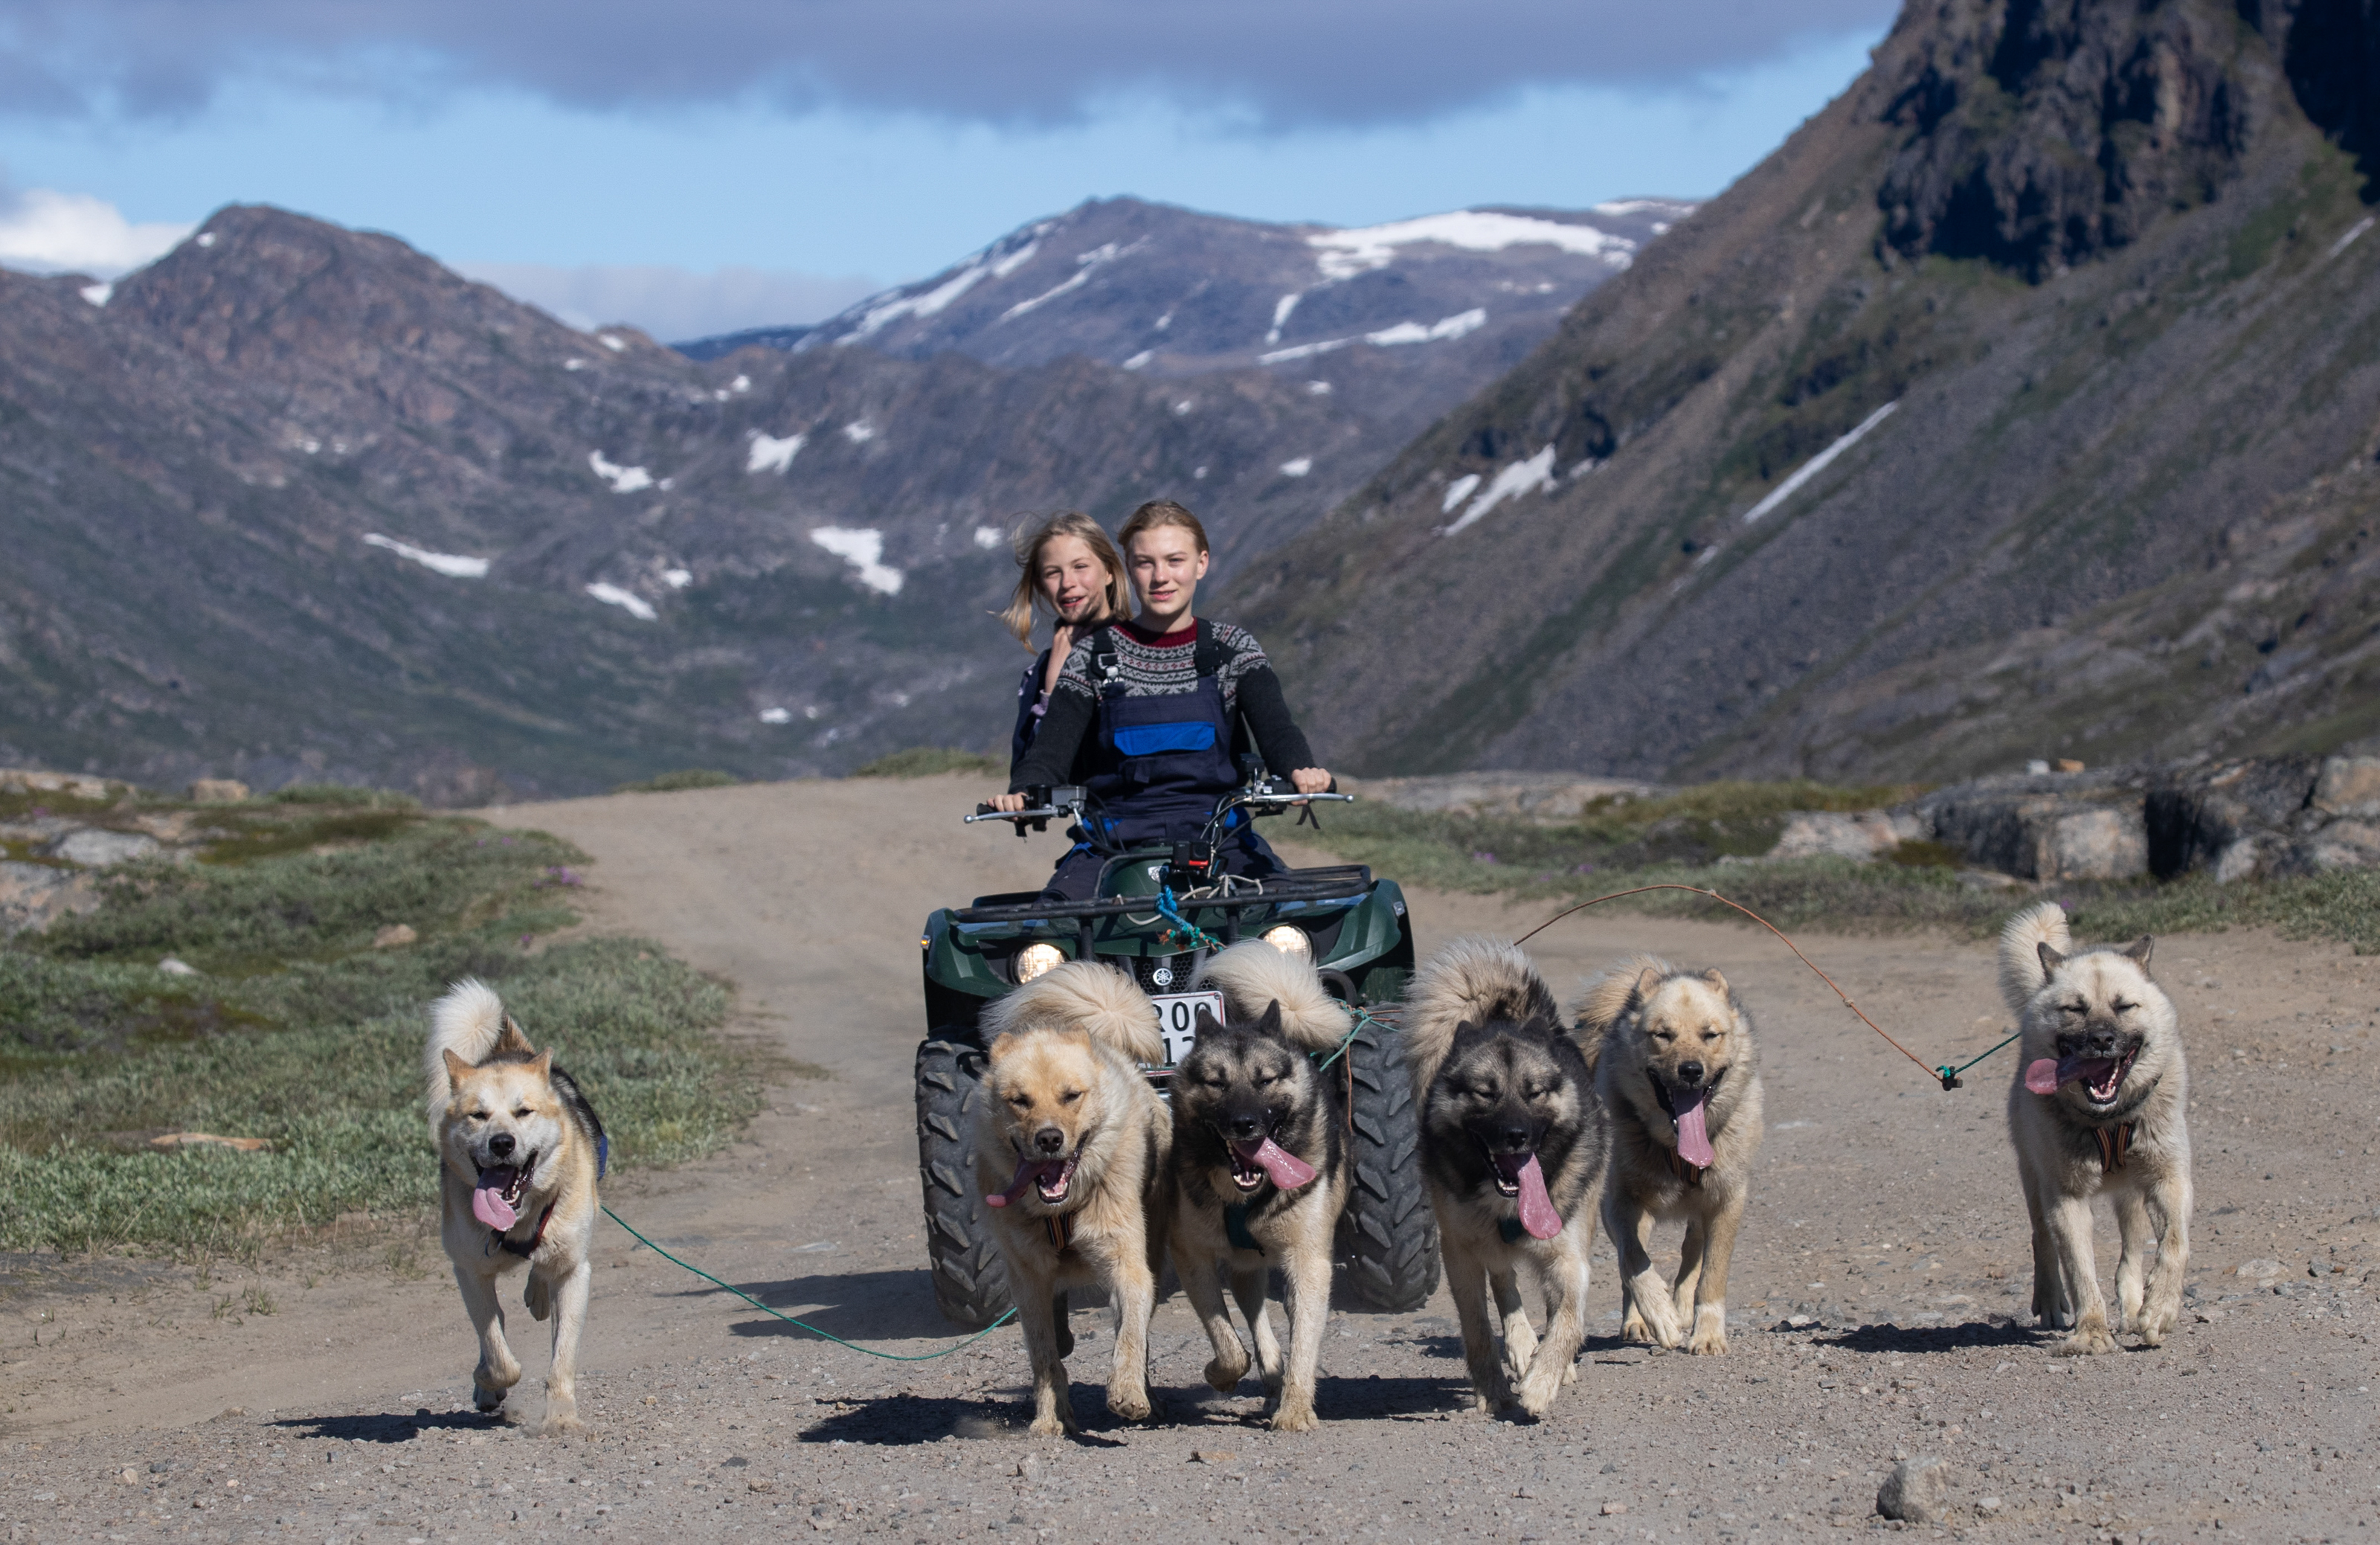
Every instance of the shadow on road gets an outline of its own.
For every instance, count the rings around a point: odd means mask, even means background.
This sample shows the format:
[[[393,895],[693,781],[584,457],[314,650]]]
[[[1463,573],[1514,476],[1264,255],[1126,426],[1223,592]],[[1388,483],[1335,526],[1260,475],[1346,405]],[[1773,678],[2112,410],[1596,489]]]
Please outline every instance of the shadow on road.
[[[506,1425],[502,1416],[485,1416],[473,1412],[433,1413],[427,1409],[418,1409],[409,1415],[384,1413],[285,1419],[270,1425],[297,1431],[305,1436],[383,1443],[407,1442],[422,1431],[440,1430],[487,1432]]]
[[[1973,1321],[1955,1325],[1900,1327],[1889,1324],[1868,1325],[1833,1334],[1813,1337],[1814,1343],[1860,1352],[1917,1354],[1942,1353],[1973,1346],[2034,1347],[2044,1339],[2034,1329],[2008,1322]]]
[[[856,1341],[937,1339],[966,1333],[942,1318],[936,1307],[929,1273],[919,1269],[817,1274],[780,1280],[740,1282],[735,1288],[771,1308],[790,1313],[835,1335]],[[799,1328],[776,1319],[756,1317],[734,1322],[730,1333],[745,1337],[808,1334]],[[723,1290],[696,1282],[674,1296],[686,1298],[728,1297]]]

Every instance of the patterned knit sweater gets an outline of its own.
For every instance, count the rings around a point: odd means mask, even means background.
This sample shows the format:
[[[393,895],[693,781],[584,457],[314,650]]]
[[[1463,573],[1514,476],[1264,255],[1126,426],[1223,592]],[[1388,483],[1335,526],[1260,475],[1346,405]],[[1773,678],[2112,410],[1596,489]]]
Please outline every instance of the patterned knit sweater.
[[[1279,775],[1318,765],[1308,743],[1290,714],[1277,676],[1252,635],[1231,624],[1211,622],[1208,626],[1222,657],[1214,674],[1229,717],[1245,724],[1270,771]],[[1011,791],[1065,783],[1084,736],[1094,732],[1097,698],[1093,684],[1093,634],[1076,642],[1067,659],[1038,734],[1012,775]],[[1107,689],[1136,697],[1196,691],[1196,626],[1160,636],[1148,634],[1128,622],[1111,628],[1118,672]]]

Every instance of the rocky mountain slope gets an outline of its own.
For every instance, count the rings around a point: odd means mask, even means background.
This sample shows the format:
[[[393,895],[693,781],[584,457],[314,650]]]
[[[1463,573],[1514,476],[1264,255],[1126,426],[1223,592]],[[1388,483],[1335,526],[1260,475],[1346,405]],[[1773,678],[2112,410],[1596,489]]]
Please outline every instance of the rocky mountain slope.
[[[437,798],[583,789],[694,762],[762,775],[832,770],[917,742],[987,743],[1002,731],[1016,654],[988,617],[1015,577],[1005,535],[1021,512],[1075,505],[1112,521],[1152,494],[1183,496],[1208,517],[1224,566],[1288,538],[1355,487],[1478,370],[1404,367],[1394,404],[1357,407],[1310,370],[1222,359],[1192,372],[1123,369],[1059,342],[993,362],[961,350],[748,347],[699,361],[623,328],[584,334],[454,274],[392,237],[354,233],[265,208],[227,208],[161,262],[113,286],[0,273],[0,489],[10,561],[0,568],[0,759],[165,782],[212,772],[270,787],[297,777],[407,783]],[[1511,272],[1546,285],[1537,257],[1515,248]],[[1368,346],[1425,365],[1436,347]]]
[[[1525,364],[1435,427],[1333,516],[1243,576],[1236,608],[1300,679],[1347,684],[1315,695],[1318,737],[1352,770],[1554,767],[1673,779],[1718,772],[1944,778],[2053,755],[2090,760],[2335,748],[2380,733],[2373,529],[2380,505],[2380,237],[2372,235],[2380,146],[2380,30],[2367,0],[2229,5],[2203,0],[1916,0],[1856,84],[1764,163],[1581,305]]]

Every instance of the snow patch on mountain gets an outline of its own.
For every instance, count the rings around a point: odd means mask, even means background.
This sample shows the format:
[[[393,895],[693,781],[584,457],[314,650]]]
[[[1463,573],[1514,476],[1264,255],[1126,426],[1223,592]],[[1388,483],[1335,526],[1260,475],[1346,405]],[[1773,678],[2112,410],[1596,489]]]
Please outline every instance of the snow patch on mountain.
[[[657,611],[651,604],[631,591],[605,582],[596,582],[584,586],[585,593],[601,602],[622,608],[639,620],[652,621],[657,619]]]
[[[612,463],[598,450],[589,452],[589,465],[594,474],[612,487],[613,492],[618,494],[627,494],[653,486],[654,481],[646,468],[640,466],[630,467]]]
[[[1590,225],[1566,224],[1536,217],[1486,211],[1463,210],[1366,227],[1321,232],[1307,237],[1308,244],[1318,249],[1318,266],[1326,281],[1344,280],[1390,264],[1402,246],[1434,242],[1474,251],[1494,251],[1523,244],[1549,244],[1570,252],[1601,258],[1616,268],[1628,266],[1637,243]]]
[[[366,544],[389,551],[401,557],[443,575],[455,578],[483,578],[490,570],[491,559],[435,553],[376,533],[368,533],[361,539]]]
[[[1770,513],[1893,413],[1898,407],[1898,400],[1885,404],[1797,469],[1774,490],[1745,513],[1742,519],[1747,524],[1755,522]]]
[[[871,529],[850,529],[829,527],[813,529],[809,534],[811,541],[852,565],[861,584],[886,596],[899,593],[906,578],[902,571],[882,564],[883,541],[881,531]]]
[[[1532,491],[1549,491],[1554,484],[1553,468],[1555,447],[1549,444],[1526,460],[1512,462],[1501,468],[1485,491],[1475,497],[1458,518],[1443,529],[1441,535],[1451,536],[1473,525],[1503,502]]]
[[[1280,464],[1278,470],[1284,476],[1292,478],[1303,478],[1308,475],[1313,468],[1313,457],[1302,456]]]
[[[805,436],[797,433],[781,439],[754,431],[747,456],[747,474],[757,474],[766,471],[785,472],[805,442]]]
[[[1010,307],[997,321],[1002,322],[1030,312],[1050,301],[1083,286],[1099,267],[1137,251],[1145,245],[1145,241],[1136,241],[1128,245],[1110,242],[1076,256],[1078,270],[1073,276],[1052,288]]]

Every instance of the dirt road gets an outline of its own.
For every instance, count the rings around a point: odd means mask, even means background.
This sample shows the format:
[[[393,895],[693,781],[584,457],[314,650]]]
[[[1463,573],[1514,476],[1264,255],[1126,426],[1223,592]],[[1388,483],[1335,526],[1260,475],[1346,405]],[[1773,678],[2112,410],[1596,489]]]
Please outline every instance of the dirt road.
[[[1204,1389],[1205,1342],[1177,1294],[1160,1308],[1154,1342],[1163,1420],[1134,1429],[1099,1416],[1107,1334],[1091,1313],[1071,1369],[1092,1437],[1061,1443],[1023,1435],[1024,1357],[1011,1330],[940,1362],[884,1363],[818,1343],[729,1298],[604,1226],[581,1399],[598,1435],[565,1448],[468,1415],[468,1331],[434,1243],[403,1237],[367,1259],[340,1240],[210,1277],[101,1262],[22,1262],[0,1304],[0,1539],[312,1538],[402,1541],[527,1526],[588,1527],[630,1539],[831,1527],[914,1540],[1017,1530],[1077,1540],[1172,1537],[1791,1539],[1871,1521],[1877,1481],[1901,1454],[1948,1461],[1959,1528],[1998,1537],[2362,1538],[2380,1510],[2372,1444],[2380,1191],[2374,1184],[2374,961],[2254,934],[2161,940],[2155,964],[2180,1008],[2191,1051],[2199,1205],[2188,1323],[2164,1350],[2068,1362],[2023,1326],[2030,1252],[1999,1113],[2010,1065],[1998,1059],[1948,1094],[1872,1035],[1774,941],[1748,930],[1589,913],[1531,946],[1560,990],[1638,947],[1724,968],[1758,1016],[1771,1125],[1734,1276],[1734,1349],[1718,1360],[1621,1346],[1609,1248],[1599,1247],[1592,1335],[1577,1383],[1536,1428],[1454,1414],[1463,1372],[1445,1297],[1409,1316],[1337,1315],[1325,1344],[1319,1433],[1277,1438],[1250,1423],[1259,1401]],[[949,1344],[922,1271],[908,1066],[919,1030],[915,928],[933,905],[1038,880],[1058,845],[956,825],[979,788],[949,779],[759,786],[514,808],[494,819],[564,834],[595,857],[589,927],[649,934],[739,990],[738,1025],[824,1077],[787,1077],[745,1143],[710,1162],[613,1186],[607,1198],[653,1237],[783,1309],[883,1350],[917,1355]],[[1979,1052],[2005,1032],[1985,949],[1963,943],[1818,938],[1802,942],[1872,1016],[1937,1061]],[[1414,894],[1424,950],[1458,931],[1517,931],[1538,919],[1481,898]],[[542,1338],[529,1335],[520,1415],[541,1408]]]

